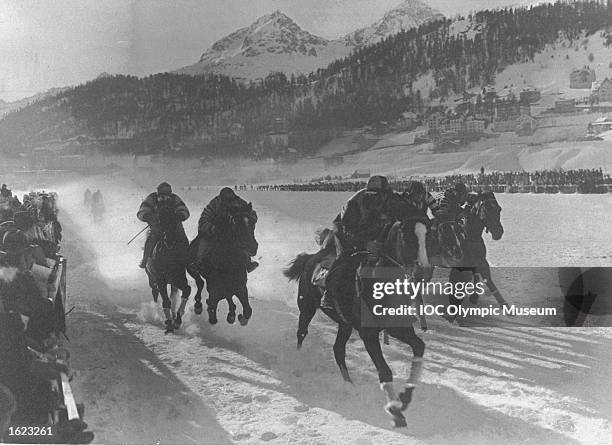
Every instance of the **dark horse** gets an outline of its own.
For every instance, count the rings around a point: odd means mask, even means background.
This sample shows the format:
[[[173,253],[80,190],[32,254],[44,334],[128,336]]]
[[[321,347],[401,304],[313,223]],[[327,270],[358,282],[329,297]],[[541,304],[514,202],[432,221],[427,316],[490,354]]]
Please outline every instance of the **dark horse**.
[[[181,326],[186,304],[190,294],[191,289],[187,282],[186,269],[188,250],[188,240],[178,220],[170,209],[160,208],[160,222],[161,234],[145,267],[148,276],[153,298],[156,303],[161,293],[163,311],[166,318],[166,333],[170,333]],[[175,311],[167,289],[167,285],[171,285],[173,293],[175,289],[181,290],[181,302],[179,308]]]
[[[206,281],[208,294],[207,309],[210,324],[217,324],[217,304],[223,299],[227,300],[229,307],[227,318],[228,323],[234,323],[236,316],[236,306],[233,300],[233,296],[237,297],[243,307],[243,313],[237,316],[241,326],[246,326],[252,315],[252,309],[249,303],[247,284],[247,263],[249,259],[246,252],[251,256],[256,254],[258,246],[254,236],[254,226],[248,218],[253,206],[249,204],[240,209],[235,210],[228,216],[228,220],[220,222],[217,226],[219,230],[216,239],[211,240],[207,255],[199,269],[192,265],[196,260],[199,238],[197,236],[189,245],[189,264],[188,271],[197,283],[196,301],[194,309],[197,314],[201,314],[202,310],[201,296],[204,284],[203,277]]]
[[[479,280],[485,283],[500,305],[507,305],[507,303],[497,288],[492,279],[490,267],[486,257],[486,246],[482,235],[483,231],[490,232],[493,240],[501,240],[504,230],[501,221],[501,207],[492,191],[486,191],[478,194],[474,201],[469,203],[464,210],[458,216],[459,223],[463,228],[465,239],[463,243],[465,257],[460,266],[452,269],[449,278],[450,282],[464,281],[465,274],[469,274],[469,280]],[[478,293],[473,293],[470,297],[470,302],[474,304],[478,303]],[[451,304],[460,305],[462,301],[451,296]]]
[[[341,283],[343,289],[355,288],[353,303],[349,314],[340,314],[334,309],[323,309],[327,316],[338,324],[338,331],[333,348],[335,358],[344,380],[351,382],[345,359],[347,343],[353,329],[357,330],[369,355],[376,367],[382,388],[388,398],[384,409],[393,417],[395,427],[406,426],[405,416],[401,413],[406,410],[411,400],[414,386],[418,381],[421,371],[425,345],[412,326],[396,327],[384,327],[371,320],[365,321],[362,317],[362,306],[371,309],[376,302],[370,292],[365,291],[367,279],[360,272],[373,260],[367,252],[359,252],[344,260],[360,262],[356,282],[354,277],[334,277],[333,266],[327,280],[338,279],[346,282]],[[426,225],[415,220],[410,220],[402,223],[396,222],[387,233],[382,256],[376,260],[375,270],[380,266],[396,268],[401,275],[417,281],[424,277],[424,269],[430,269],[425,247]],[[308,326],[320,304],[321,293],[318,287],[313,284],[312,275],[316,265],[324,254],[320,252],[314,255],[300,254],[283,274],[291,280],[298,280],[298,305],[300,312],[298,332],[298,347],[300,347],[307,333]],[[379,335],[384,328],[389,335],[411,346],[414,357],[407,387],[398,396],[392,385],[393,375],[383,356]]]

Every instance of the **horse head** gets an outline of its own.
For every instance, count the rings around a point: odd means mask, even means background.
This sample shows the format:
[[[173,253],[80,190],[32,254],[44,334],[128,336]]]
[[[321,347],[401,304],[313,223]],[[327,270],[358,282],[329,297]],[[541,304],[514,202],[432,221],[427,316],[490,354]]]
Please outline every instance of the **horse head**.
[[[159,206],[159,219],[161,234],[161,240],[163,245],[167,248],[173,248],[178,240],[178,235],[179,221],[171,207],[167,206]]]
[[[248,203],[248,204],[235,208],[230,209],[229,213],[230,231],[231,240],[234,244],[247,247],[251,254],[255,255],[258,247],[254,233],[255,225],[251,219],[252,211],[252,203]]]
[[[473,213],[482,221],[486,230],[491,233],[493,240],[499,240],[503,237],[504,229],[501,220],[501,211],[502,209],[492,191],[486,191],[481,193],[477,201],[472,208]]]

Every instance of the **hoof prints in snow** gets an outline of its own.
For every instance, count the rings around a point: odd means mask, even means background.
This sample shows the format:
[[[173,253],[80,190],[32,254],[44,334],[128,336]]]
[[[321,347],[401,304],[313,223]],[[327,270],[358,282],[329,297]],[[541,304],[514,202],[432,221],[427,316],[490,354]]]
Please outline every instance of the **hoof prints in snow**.
[[[287,389],[269,370],[233,351],[220,348],[210,348],[203,345],[198,337],[166,337],[158,326],[127,323],[126,327],[135,335],[165,363],[172,363],[183,359],[181,365],[173,368],[176,377],[196,394],[200,395],[205,403],[215,411],[218,422],[230,433],[234,441],[242,443],[259,443],[263,442],[278,443],[314,443],[317,437],[324,438],[324,444],[346,444],[346,432],[350,430],[353,441],[371,444],[392,444],[419,443],[413,437],[376,427],[354,420],[349,420],[334,412],[316,407],[309,407],[287,393]]]

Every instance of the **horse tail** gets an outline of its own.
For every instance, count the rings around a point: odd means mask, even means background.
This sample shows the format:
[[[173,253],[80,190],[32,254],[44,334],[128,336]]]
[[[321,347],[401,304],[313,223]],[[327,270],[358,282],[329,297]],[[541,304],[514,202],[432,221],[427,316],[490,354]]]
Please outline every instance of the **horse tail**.
[[[283,271],[283,275],[290,280],[299,280],[306,269],[307,264],[310,259],[313,255],[305,253],[301,253],[293,260],[289,263],[289,267]]]

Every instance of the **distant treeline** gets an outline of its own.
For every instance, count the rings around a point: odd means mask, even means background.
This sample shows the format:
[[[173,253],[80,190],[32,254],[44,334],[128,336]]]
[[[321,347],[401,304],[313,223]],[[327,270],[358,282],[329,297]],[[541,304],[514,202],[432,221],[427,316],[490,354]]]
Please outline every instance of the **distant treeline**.
[[[288,78],[282,73],[272,74],[260,82],[241,83],[222,75],[193,76],[172,74],[159,74],[141,78],[120,75],[103,77],[79,86],[10,114],[0,121],[0,150],[16,153],[50,139],[63,140],[80,135],[106,140],[121,139],[130,143],[107,145],[119,151],[154,152],[179,148],[205,155],[249,154],[255,157],[271,156],[289,145],[304,155],[310,153],[337,134],[339,129],[354,128],[395,119],[404,111],[422,112],[427,101],[492,83],[497,72],[510,65],[529,61],[548,44],[564,39],[571,43],[600,31],[608,35],[607,29],[612,23],[611,3],[593,2],[544,4],[529,8],[482,11],[465,18],[473,31],[473,39],[461,34],[451,35],[451,24],[458,19],[436,21],[392,36],[377,44],[363,48],[317,72]],[[424,75],[431,75],[436,86],[423,94],[413,84]],[[290,133],[288,141],[270,136],[271,130]],[[273,126],[281,117],[282,126]]]

